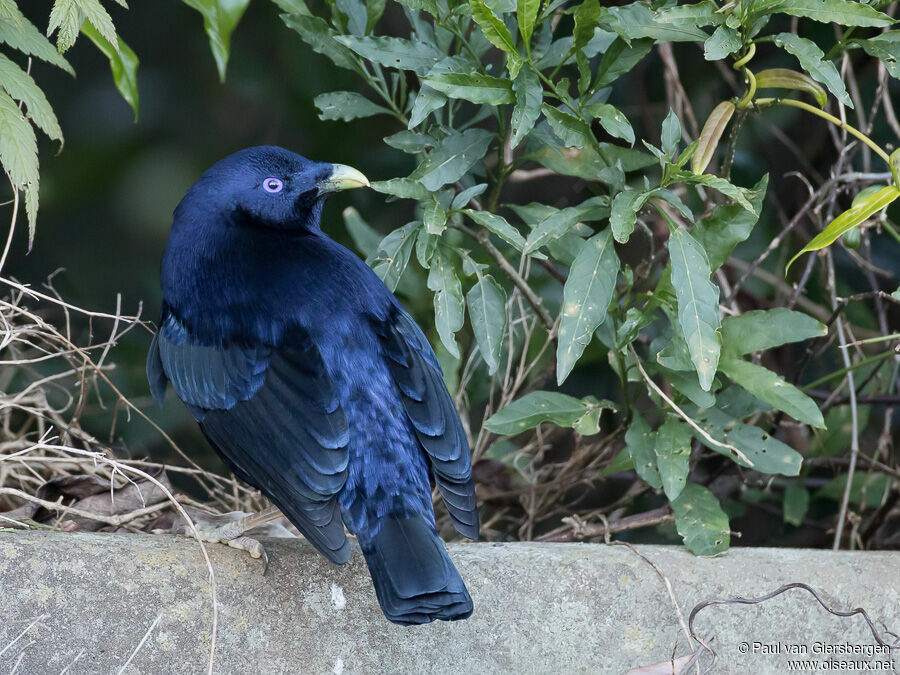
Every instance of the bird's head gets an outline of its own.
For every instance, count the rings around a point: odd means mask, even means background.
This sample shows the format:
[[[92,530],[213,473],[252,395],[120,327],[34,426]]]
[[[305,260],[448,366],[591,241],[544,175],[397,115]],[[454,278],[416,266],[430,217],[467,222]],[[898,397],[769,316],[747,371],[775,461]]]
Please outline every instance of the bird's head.
[[[253,225],[280,229],[317,228],[324,199],[332,192],[366,186],[370,184],[362,172],[345,165],[311,161],[295,153],[276,146],[258,146],[239,151],[221,160],[207,170],[189,191],[176,211],[176,220],[180,210],[198,208],[205,212],[218,211],[230,221],[248,222]]]

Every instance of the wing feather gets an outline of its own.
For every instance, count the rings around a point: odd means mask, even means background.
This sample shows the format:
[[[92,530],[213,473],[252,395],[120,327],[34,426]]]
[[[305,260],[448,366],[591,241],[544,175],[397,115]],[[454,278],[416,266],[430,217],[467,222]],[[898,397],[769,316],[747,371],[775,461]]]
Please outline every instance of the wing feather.
[[[161,403],[168,379],[178,395],[189,407],[212,445],[240,478],[263,491],[324,555],[338,564],[347,561],[350,552],[336,496],[344,484],[347,476],[349,428],[335,387],[311,338],[300,330],[292,331],[277,348],[203,345],[191,340],[186,330],[170,315],[164,322],[151,347],[147,369],[153,395]]]
[[[453,401],[443,381],[441,370],[433,351],[421,330],[409,315],[398,306],[385,320],[375,321],[375,329],[380,338],[385,359],[392,376],[400,391],[405,410],[416,432],[417,438],[430,461],[435,480],[456,529],[462,534],[474,540],[478,535],[478,516],[468,443]]]

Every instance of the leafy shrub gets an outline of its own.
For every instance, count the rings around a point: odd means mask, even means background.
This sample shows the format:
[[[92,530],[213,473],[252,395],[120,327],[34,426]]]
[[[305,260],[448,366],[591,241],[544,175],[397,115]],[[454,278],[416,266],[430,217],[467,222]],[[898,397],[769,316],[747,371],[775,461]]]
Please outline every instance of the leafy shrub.
[[[625,446],[606,469],[633,469],[650,487],[663,490],[674,510],[677,528],[694,552],[713,555],[729,548],[729,520],[697,470],[702,446],[753,472],[789,477],[800,475],[803,456],[772,433],[786,416],[815,430],[826,426],[817,403],[793,383],[759,363],[761,352],[827,335],[827,326],[806,314],[786,308],[722,313],[723,267],[737,245],[749,237],[764,204],[769,176],[758,176],[755,186],[738,186],[728,178],[743,117],[774,106],[795,106],[839,126],[863,141],[895,171],[885,149],[823,108],[854,105],[832,59],[857,47],[878,58],[896,76],[897,33],[879,31],[894,22],[871,2],[788,0],[680,3],[640,1],[612,8],[597,2],[401,0],[406,29],[391,21],[392,36],[378,33],[384,3],[336,0],[321,17],[300,0],[279,0],[285,24],[334,65],[357,73],[372,97],[349,91],[325,92],[315,100],[324,121],[389,114],[401,128],[383,142],[416,158],[417,168],[407,177],[373,183],[373,188],[394,198],[417,200],[416,219],[377,241],[356,212],[347,213],[347,226],[375,269],[391,289],[401,289],[410,266],[422,267],[433,295],[434,320],[451,380],[459,368],[467,391],[459,396],[472,414],[484,409],[484,423],[473,442],[475,459],[491,458],[515,467],[529,484],[541,483],[542,423],[572,428],[581,437],[598,435],[606,418],[624,435]],[[745,77],[744,93],[717,106],[693,142],[673,111],[663,121],[658,135],[638,139],[630,121],[609,99],[614,88],[653,48],[676,42],[701,42],[706,60],[727,62]],[[551,369],[561,387],[590,351],[595,362],[605,357],[620,383],[618,403],[546,389]],[[822,249],[884,209],[899,193],[897,175],[836,219],[800,252]],[[581,201],[564,205],[506,202],[507,187],[530,174],[548,180],[555,176],[579,178]],[[783,15],[800,18],[800,29],[814,22],[833,22],[846,29],[825,55],[812,39],[781,29]],[[801,68],[752,71],[757,50],[781,50]],[[640,248],[645,254],[638,264],[623,264],[620,252]],[[650,215],[661,220],[669,232],[661,237],[647,225]],[[581,458],[582,469],[603,458],[601,453]],[[805,487],[780,479],[794,494]]]
[[[871,139],[875,115],[882,106],[892,131],[900,135],[885,76],[899,77],[900,40],[882,1],[808,0],[658,1],[607,7],[596,0],[472,0],[330,1],[276,0],[286,26],[333,66],[356,74],[366,91],[327,91],[314,100],[322,120],[343,122],[381,115],[397,123],[385,145],[410,156],[416,168],[407,176],[372,183],[398,213],[412,209],[415,219],[382,237],[353,208],[344,211],[348,234],[386,284],[415,306],[427,289],[441,362],[470,434],[488,535],[532,537],[570,516],[550,537],[590,536],[673,521],[691,551],[705,555],[725,552],[731,541],[728,513],[739,513],[743,504],[779,500],[785,523],[802,524],[814,498],[839,502],[837,544],[850,508],[879,507],[868,526],[877,527],[889,509],[893,473],[884,468],[892,431],[890,412],[865,471],[856,470],[859,441],[871,415],[856,399],[894,390],[898,368],[888,369],[892,349],[864,355],[861,345],[889,342],[885,304],[893,300],[872,280],[871,233],[900,239],[884,210],[900,193],[897,156]],[[760,173],[742,186],[730,178],[736,150],[742,147],[746,120],[775,108],[799,111],[813,124],[832,125],[839,155],[831,174],[756,260],[747,264],[732,252],[750,238],[771,193],[769,176]],[[8,47],[71,71],[62,54],[84,32],[109,59],[116,84],[137,115],[136,57],[119,37],[99,0],[55,0],[48,24],[57,49],[23,16],[12,0],[0,0],[0,40]],[[33,124],[57,141],[63,138],[51,108],[28,72],[0,54],[0,159],[14,187],[25,192],[32,235],[37,207],[38,168]],[[742,289],[773,251],[782,252],[805,216],[818,228],[783,269],[808,251],[803,272],[789,291],[782,305],[739,302]],[[701,126],[679,80],[673,43],[695,43],[739,93],[713,105]],[[623,111],[637,108],[635,71],[655,50],[663,60],[671,109],[653,128],[630,121]],[[219,74],[224,79],[230,39],[250,0],[183,0],[201,14]],[[839,297],[831,246],[837,243],[866,273],[873,291],[849,298]],[[643,481],[601,508],[586,502],[602,479],[632,469]],[[863,301],[875,303],[881,335],[856,341],[844,308]],[[854,86],[853,59],[886,73],[876,92]],[[814,471],[850,446],[849,469],[825,483]],[[550,205],[528,199],[536,181],[561,186],[561,198]],[[775,353],[806,342],[806,353],[791,369],[779,368]],[[803,296],[819,259],[822,290],[814,303]],[[831,381],[839,384],[820,407],[810,394]],[[805,366],[814,362],[822,377],[799,387]],[[848,209],[835,215],[841,190],[855,196]],[[714,484],[723,475],[738,476],[738,489]],[[819,45],[828,23],[836,31],[825,52]],[[840,389],[847,384],[849,409],[835,404]],[[620,521],[600,527],[592,521],[610,514]],[[620,513],[663,504],[626,518]],[[869,169],[873,154],[885,171]]]

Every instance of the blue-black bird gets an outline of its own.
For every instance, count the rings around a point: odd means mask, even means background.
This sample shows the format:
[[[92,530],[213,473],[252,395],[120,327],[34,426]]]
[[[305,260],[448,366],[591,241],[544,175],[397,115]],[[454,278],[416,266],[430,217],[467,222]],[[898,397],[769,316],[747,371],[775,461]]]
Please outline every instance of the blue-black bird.
[[[161,268],[163,299],[160,328],[150,348],[146,370],[152,394],[161,406],[169,382],[220,456],[240,479],[258,488],[325,557],[340,565],[351,555],[344,526],[358,538],[384,615],[397,624],[415,624],[468,618],[473,609],[471,597],[436,532],[430,478],[436,483],[456,530],[473,540],[478,534],[478,518],[468,443],[436,358],[424,334],[381,280],[360,258],[322,233],[320,221],[328,193],[369,184],[359,171],[343,165],[311,161],[277,146],[260,146],[236,152],[207,169],[177,206]],[[281,515],[273,509],[222,528],[210,539],[235,542],[249,525]]]

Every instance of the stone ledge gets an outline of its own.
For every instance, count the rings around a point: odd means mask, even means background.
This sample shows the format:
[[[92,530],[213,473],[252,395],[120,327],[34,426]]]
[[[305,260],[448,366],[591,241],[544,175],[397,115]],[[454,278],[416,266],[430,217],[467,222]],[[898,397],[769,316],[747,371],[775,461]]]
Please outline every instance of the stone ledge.
[[[626,547],[591,544],[453,544],[448,547],[473,596],[476,611],[469,621],[405,628],[388,623],[380,613],[362,556],[356,551],[347,566],[335,568],[301,540],[271,539],[266,544],[271,559],[268,574],[263,578],[260,563],[222,545],[208,546],[218,585],[219,622],[215,664],[216,673],[466,673],[623,672],[690,652],[665,584],[648,563]],[[0,532],[0,651],[0,671],[7,672],[18,662],[18,673],[59,672],[74,662],[67,673],[118,672],[156,621],[126,673],[200,673],[206,669],[211,625],[211,600],[206,566],[196,542],[172,536]],[[714,597],[763,595],[789,582],[806,582],[836,609],[865,608],[877,625],[900,630],[900,552],[857,553],[786,549],[733,549],[721,559],[698,559],[678,547],[641,546],[637,549],[667,575],[685,619],[697,603]],[[826,645],[855,645],[872,650],[875,642],[861,615],[843,619],[828,614],[805,591],[793,590],[762,604],[707,607],[696,617],[697,634],[713,639],[721,673],[783,673],[791,659],[890,660],[890,655],[816,654]],[[801,645],[807,655],[766,654],[771,645]],[[26,627],[41,615],[42,619],[10,646]],[[741,653],[741,643],[751,644],[750,654]]]

